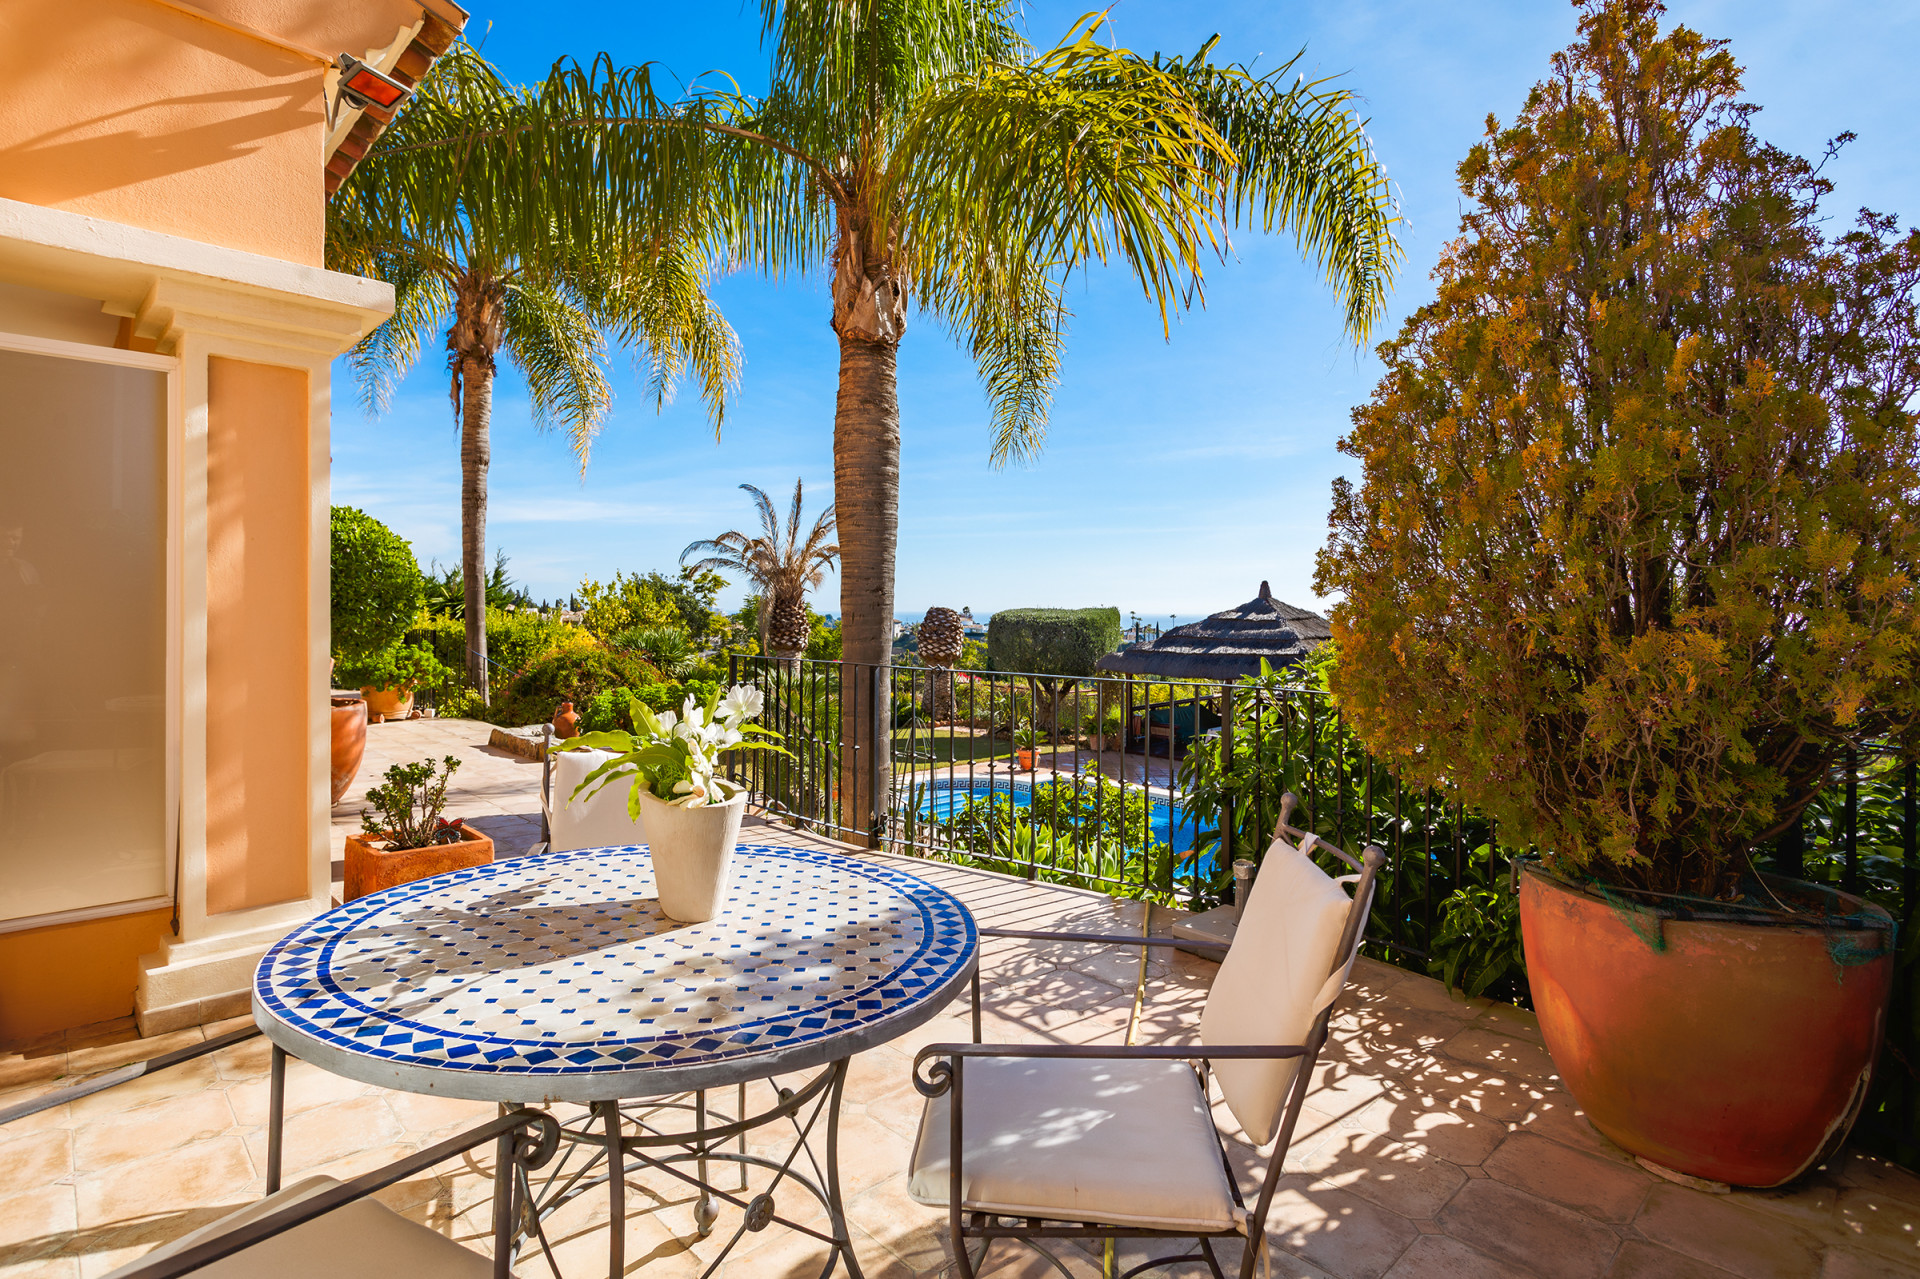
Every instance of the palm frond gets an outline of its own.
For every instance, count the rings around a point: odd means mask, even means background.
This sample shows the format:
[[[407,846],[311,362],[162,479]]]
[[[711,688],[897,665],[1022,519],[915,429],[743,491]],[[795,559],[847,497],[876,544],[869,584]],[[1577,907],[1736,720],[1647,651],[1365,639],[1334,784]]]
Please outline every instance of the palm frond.
[[[537,426],[545,427],[562,426],[584,471],[593,443],[613,399],[605,368],[606,339],[577,297],[569,295],[556,281],[524,274],[509,285],[504,297],[504,346],[525,376]]]

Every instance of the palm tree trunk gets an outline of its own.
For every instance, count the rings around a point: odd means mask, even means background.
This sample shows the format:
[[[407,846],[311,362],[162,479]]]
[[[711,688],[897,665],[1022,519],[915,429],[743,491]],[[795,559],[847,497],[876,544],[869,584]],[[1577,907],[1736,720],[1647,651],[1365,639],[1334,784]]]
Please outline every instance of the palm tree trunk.
[[[843,335],[835,426],[835,504],[839,517],[840,574],[846,727],[841,766],[842,822],[859,830],[875,831],[885,810],[891,772],[886,697],[886,669],[890,659],[898,517],[900,436],[896,378],[897,343],[865,341]]]
[[[490,424],[493,369],[490,363],[470,355],[461,357],[461,378],[463,391],[461,456],[462,568],[465,607],[466,667],[470,686],[478,692],[483,702],[489,702],[486,624],[486,550],[487,474],[490,461]]]

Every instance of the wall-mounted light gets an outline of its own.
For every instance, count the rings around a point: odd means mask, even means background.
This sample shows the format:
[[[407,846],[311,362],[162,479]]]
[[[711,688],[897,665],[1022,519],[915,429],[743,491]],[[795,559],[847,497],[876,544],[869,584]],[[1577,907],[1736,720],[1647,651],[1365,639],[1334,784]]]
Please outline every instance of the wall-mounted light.
[[[412,91],[409,86],[346,53],[341,53],[336,60],[340,74],[338,93],[340,101],[359,110],[374,105],[388,112],[393,111]]]

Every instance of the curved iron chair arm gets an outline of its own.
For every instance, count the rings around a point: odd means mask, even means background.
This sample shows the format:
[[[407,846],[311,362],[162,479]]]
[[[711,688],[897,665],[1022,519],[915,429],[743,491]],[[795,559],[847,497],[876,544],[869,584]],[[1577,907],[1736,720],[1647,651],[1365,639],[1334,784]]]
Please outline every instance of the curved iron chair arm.
[[[526,1170],[538,1169],[552,1157],[559,1143],[559,1124],[542,1110],[520,1109],[455,1136],[432,1147],[297,1202],[250,1223],[185,1250],[128,1270],[123,1279],[174,1279],[239,1252],[399,1182],[448,1159],[494,1140],[500,1142],[502,1154]],[[506,1273],[500,1262],[511,1260],[503,1255],[496,1258],[496,1274]]]
[[[918,1052],[913,1063],[913,1083],[921,1095],[931,1098],[943,1095],[951,1086],[952,1066],[944,1059],[967,1058],[1031,1059],[1036,1058],[1092,1060],[1115,1059],[1197,1061],[1244,1059],[1285,1059],[1303,1057],[1310,1049],[1304,1045],[1099,1045],[946,1043],[931,1045]],[[928,1062],[934,1062],[922,1078],[922,1071]]]
[[[235,1029],[193,1045],[112,1070],[82,1082],[63,1087],[29,1100],[0,1110],[0,1125],[69,1103],[177,1064],[217,1051],[257,1036],[261,1033],[255,1025]]]

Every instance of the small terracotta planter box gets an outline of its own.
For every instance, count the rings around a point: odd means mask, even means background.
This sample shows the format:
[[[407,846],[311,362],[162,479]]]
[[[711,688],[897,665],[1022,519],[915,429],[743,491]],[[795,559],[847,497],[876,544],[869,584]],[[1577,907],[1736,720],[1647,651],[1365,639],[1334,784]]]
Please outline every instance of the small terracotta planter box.
[[[495,857],[491,837],[476,835],[462,842],[431,845],[425,848],[389,851],[369,842],[373,837],[352,834],[347,839],[345,855],[344,903],[384,889],[442,873],[491,863]]]

